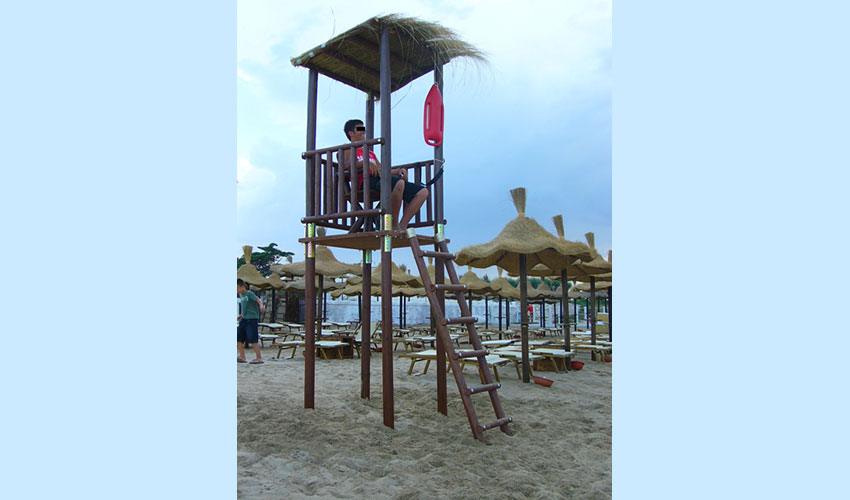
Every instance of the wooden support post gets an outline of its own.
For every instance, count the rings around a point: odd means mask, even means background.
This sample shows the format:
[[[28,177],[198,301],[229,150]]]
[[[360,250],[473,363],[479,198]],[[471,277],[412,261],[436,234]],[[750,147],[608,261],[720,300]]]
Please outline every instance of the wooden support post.
[[[528,322],[527,299],[527,257],[524,253],[519,255],[520,279],[520,286],[521,302],[520,306],[521,316],[521,333],[522,355],[522,378],[524,383],[530,383],[530,377],[529,349],[528,340]]]
[[[438,334],[436,345],[437,355],[436,359],[437,377],[437,405],[439,413],[447,415],[447,398],[446,355],[447,346],[443,345]],[[441,176],[433,185],[430,196],[433,200],[435,227],[435,237],[444,237],[443,182],[445,176]],[[435,284],[445,284],[445,263],[443,259],[435,258]],[[434,148],[434,176],[443,165],[443,144]],[[434,81],[441,93],[443,84],[442,79],[442,65],[436,65],[434,69]],[[436,293],[442,316],[446,317],[445,298],[445,292],[439,289]],[[439,247],[436,241],[434,250],[439,252]]]
[[[595,278],[591,276],[590,279],[590,296],[589,319],[591,331],[591,342],[594,346],[596,343],[596,297]]]
[[[305,244],[305,278],[307,282],[305,288],[305,345],[304,408],[314,408],[315,380],[315,309],[316,300],[315,287],[315,245],[312,241]],[[317,90],[318,72],[310,68],[308,78],[307,128],[306,151],[314,150],[316,145]],[[306,159],[306,193],[305,197],[306,209],[306,216],[316,215],[315,196],[315,157]],[[306,237],[315,237],[315,224],[307,223]]]
[[[381,113],[381,136],[385,141],[381,149],[381,198],[383,230],[390,230],[392,222],[391,201],[391,167],[392,163],[391,152],[391,81],[389,27],[383,27],[381,31],[380,50],[380,91]],[[381,246],[382,286],[382,364],[383,424],[394,429],[393,359],[392,354],[392,257],[391,236],[384,236]]]
[[[361,315],[361,398],[366,399],[370,399],[370,369],[371,345],[371,250],[363,250],[362,263]]]
[[[488,296],[484,295],[485,303],[485,330],[489,330],[489,313],[488,300]]]
[[[317,339],[321,340],[323,321],[324,323],[324,310],[323,306],[324,286],[324,276],[319,273],[318,278],[317,304],[316,325],[315,331]]]
[[[503,297],[499,296],[499,312],[498,329],[501,333],[502,329],[502,298]],[[500,337],[501,339],[501,334]]]
[[[562,285],[562,296],[561,301],[562,315],[561,313],[562,321],[562,327],[564,338],[565,353],[571,351],[570,340],[569,314],[568,303],[568,295],[566,285],[567,274],[566,269],[561,269],[560,273]],[[567,309],[567,316],[566,320],[564,319],[563,310]]]
[[[608,289],[608,324],[609,342],[613,342],[612,329],[612,287]]]

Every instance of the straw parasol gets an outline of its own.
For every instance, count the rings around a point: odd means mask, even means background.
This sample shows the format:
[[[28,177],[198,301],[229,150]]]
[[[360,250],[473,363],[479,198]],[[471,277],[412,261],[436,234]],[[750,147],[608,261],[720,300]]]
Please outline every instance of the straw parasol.
[[[303,279],[294,280],[286,283],[286,289],[291,291],[305,292],[306,283],[305,279],[301,278]],[[324,290],[328,291],[340,289],[345,287],[345,283],[339,283],[331,281],[332,282],[324,282]],[[317,288],[319,279],[317,276],[316,280],[316,284]]]
[[[461,40],[455,32],[438,24],[396,14],[391,14],[373,18],[290,60],[293,65],[313,69],[321,74],[375,96],[380,97],[380,65],[379,52],[373,48],[379,44],[381,32],[384,27],[390,27],[390,52],[393,59],[403,63],[392,65],[391,92],[398,90],[417,78],[431,72],[434,67],[445,64],[457,57],[463,57],[472,62],[487,66],[487,60],[483,53],[468,43]]]
[[[273,285],[263,276],[259,272],[255,266],[251,264],[252,246],[248,245],[243,245],[243,253],[246,263],[239,267],[237,271],[237,278],[243,280],[244,282],[261,290],[273,288]]]
[[[391,276],[393,285],[397,285],[422,286],[422,282],[416,277],[403,271],[394,263],[392,263],[392,272]],[[371,283],[381,283],[382,267],[378,266],[371,272]],[[348,284],[362,284],[362,278],[358,276],[348,278]]]
[[[328,277],[342,277],[348,275],[361,275],[361,268],[359,264],[345,264],[336,259],[332,251],[325,246],[317,245],[315,253],[316,267],[316,274]],[[295,263],[272,266],[272,270],[281,274],[286,274],[294,276],[304,276],[306,273],[306,261],[295,262]]]
[[[527,285],[527,270],[541,263],[550,268],[562,268],[578,259],[592,259],[592,254],[582,245],[564,240],[559,240],[545,230],[535,220],[525,216],[526,188],[511,189],[511,195],[518,214],[516,218],[509,222],[495,239],[487,243],[463,248],[457,255],[456,264],[477,267],[497,266],[513,274],[520,275],[522,360],[522,374],[524,383],[530,382],[530,372],[528,348]]]
[[[528,270],[541,263],[551,269],[560,268],[565,262],[569,264],[577,260],[591,260],[593,255],[586,245],[556,238],[537,223],[534,219],[525,216],[526,188],[516,188],[510,191],[519,216],[507,224],[496,238],[487,243],[465,247],[457,255],[456,264],[481,268],[497,266],[514,275],[528,275]],[[521,274],[520,267],[521,256],[525,256],[526,268]]]

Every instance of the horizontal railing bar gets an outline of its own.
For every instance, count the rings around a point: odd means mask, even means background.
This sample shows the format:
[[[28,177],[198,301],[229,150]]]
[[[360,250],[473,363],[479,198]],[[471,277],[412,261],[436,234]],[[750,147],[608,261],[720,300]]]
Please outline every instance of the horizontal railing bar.
[[[364,210],[359,210],[327,214],[318,216],[303,217],[301,220],[302,223],[307,223],[349,217],[370,216],[381,215],[381,209],[366,209]]]
[[[400,165],[396,165],[391,167],[393,169],[403,168],[407,169],[419,167],[433,164],[435,160],[426,160],[424,161],[414,162]]]
[[[384,144],[384,138],[377,138],[368,140],[353,142],[341,145],[309,151],[302,153],[302,159],[324,153],[347,149],[353,147],[357,147],[365,145]]]

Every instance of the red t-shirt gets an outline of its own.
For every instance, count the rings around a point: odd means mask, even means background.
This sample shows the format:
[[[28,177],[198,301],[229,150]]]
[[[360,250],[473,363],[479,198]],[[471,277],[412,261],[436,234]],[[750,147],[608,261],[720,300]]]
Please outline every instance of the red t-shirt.
[[[358,162],[363,160],[363,148],[356,148],[356,159]],[[362,187],[363,181],[364,176],[362,172],[358,174],[358,189]],[[378,161],[377,157],[374,152],[370,150],[369,152],[370,162],[373,161],[377,162]]]

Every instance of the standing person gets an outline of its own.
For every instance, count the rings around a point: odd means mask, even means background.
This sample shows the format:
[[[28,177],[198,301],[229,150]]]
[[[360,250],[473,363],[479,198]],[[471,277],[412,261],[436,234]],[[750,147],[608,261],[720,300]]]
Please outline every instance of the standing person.
[[[237,279],[237,291],[240,296],[241,306],[241,314],[238,318],[239,324],[237,332],[237,343],[238,353],[237,362],[242,363],[246,362],[245,354],[243,344],[246,342],[253,347],[256,357],[250,364],[261,364],[265,361],[263,361],[259,347],[258,324],[260,313],[265,310],[261,300],[253,292],[248,291],[246,283],[241,279]]]
[[[391,169],[391,187],[392,191],[391,198],[393,221],[392,229],[404,231],[411,218],[415,215],[429,196],[429,191],[422,184],[407,182],[407,169]],[[355,142],[366,140],[366,128],[361,120],[353,119],[347,121],[344,125],[344,132],[348,140]],[[381,164],[374,153],[370,151],[369,160],[370,186],[371,190],[380,190],[380,182]],[[363,148],[356,148],[356,168],[363,168]],[[343,152],[343,163],[347,168],[350,164],[350,150],[346,148]],[[362,189],[363,179],[363,173],[358,174],[357,190]],[[402,201],[404,201],[405,209],[400,221],[398,218]]]

